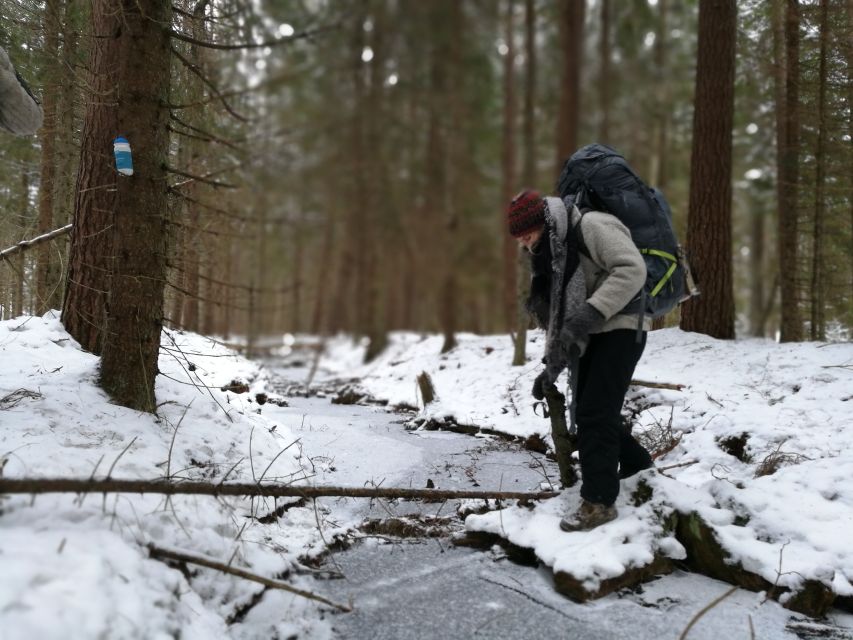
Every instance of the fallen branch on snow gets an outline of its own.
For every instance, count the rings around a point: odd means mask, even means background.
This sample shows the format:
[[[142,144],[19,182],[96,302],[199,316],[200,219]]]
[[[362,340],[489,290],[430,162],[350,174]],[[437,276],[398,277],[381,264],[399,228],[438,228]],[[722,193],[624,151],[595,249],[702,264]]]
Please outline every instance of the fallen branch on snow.
[[[673,390],[677,391],[681,391],[686,385],[681,384],[658,382],[638,380],[631,380],[630,385],[633,386],[639,386],[648,388]]]
[[[245,570],[199,556],[168,550],[149,543],[148,547],[150,555],[154,558],[194,564],[246,579],[263,585],[270,588],[278,589],[293,593],[302,597],[323,603],[345,612],[352,612],[352,606],[339,604],[311,592],[302,590],[283,582],[252,573]]]
[[[177,495],[239,496],[254,497],[290,497],[307,498],[330,497],[423,499],[436,501],[454,499],[500,499],[539,500],[557,496],[559,492],[477,491],[398,488],[386,487],[296,486],[292,485],[251,483],[173,482],[164,479],[152,480],[138,480],[51,478],[0,478],[0,494],[89,493],[125,493]]]

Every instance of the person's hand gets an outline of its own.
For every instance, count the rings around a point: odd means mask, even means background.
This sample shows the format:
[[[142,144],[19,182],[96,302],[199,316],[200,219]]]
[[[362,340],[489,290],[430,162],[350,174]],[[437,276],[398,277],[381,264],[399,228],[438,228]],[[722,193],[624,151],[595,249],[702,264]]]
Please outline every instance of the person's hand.
[[[544,399],[546,385],[551,385],[553,384],[548,375],[547,371],[543,371],[535,378],[532,390],[532,394],[535,399],[540,401]]]
[[[566,322],[561,334],[561,342],[566,346],[574,344],[586,343],[589,337],[590,332],[598,329],[604,324],[605,318],[597,309],[586,301]]]

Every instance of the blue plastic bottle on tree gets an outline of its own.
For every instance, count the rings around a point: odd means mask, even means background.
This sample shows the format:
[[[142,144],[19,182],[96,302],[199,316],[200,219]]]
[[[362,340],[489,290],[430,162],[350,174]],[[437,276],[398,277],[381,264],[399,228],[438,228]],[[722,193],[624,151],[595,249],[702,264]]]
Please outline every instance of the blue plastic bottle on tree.
[[[133,167],[130,143],[126,138],[119,136],[114,141],[114,152],[117,171],[122,175],[129,176],[133,175]]]

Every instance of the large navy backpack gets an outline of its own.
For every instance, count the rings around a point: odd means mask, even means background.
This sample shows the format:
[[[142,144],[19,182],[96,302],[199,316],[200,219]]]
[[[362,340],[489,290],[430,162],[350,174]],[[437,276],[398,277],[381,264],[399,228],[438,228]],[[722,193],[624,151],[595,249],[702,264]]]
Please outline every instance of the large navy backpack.
[[[689,295],[685,290],[686,266],[673,228],[671,208],[661,192],[646,185],[631,168],[623,157],[612,148],[602,144],[591,144],[580,149],[567,160],[558,179],[557,192],[562,199],[572,199],[582,213],[591,210],[607,212],[619,218],[630,231],[633,240],[645,259],[647,270],[646,285],[621,313],[647,315],[653,318],[663,316]],[[585,251],[582,237],[578,237],[581,249]]]

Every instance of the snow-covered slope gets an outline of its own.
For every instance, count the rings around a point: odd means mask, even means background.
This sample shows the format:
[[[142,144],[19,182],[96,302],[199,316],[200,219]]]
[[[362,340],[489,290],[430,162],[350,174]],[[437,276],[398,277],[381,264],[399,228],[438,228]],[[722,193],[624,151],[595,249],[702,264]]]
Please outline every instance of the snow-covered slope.
[[[0,496],[0,635],[4,638],[194,638],[283,636],[320,623],[307,621],[304,601],[277,592],[265,597],[267,617],[255,610],[244,622],[225,626],[263,587],[190,566],[193,576],[189,583],[181,572],[148,557],[147,543],[200,554],[270,576],[286,574],[298,557],[323,550],[312,509],[291,509],[276,524],[259,526],[251,515],[263,516],[275,508],[272,502],[180,496],[167,501],[156,495],[77,496],[67,495]],[[195,335],[164,333],[156,393],[160,404],[157,417],[112,405],[96,384],[98,358],[82,351],[50,313],[44,318],[20,318],[0,323],[0,461],[4,477],[139,478],[143,479],[246,480],[293,482],[305,476],[299,445],[274,458],[296,439],[287,429],[266,420],[255,397],[267,389],[258,367],[206,338]],[[250,384],[250,392],[239,394],[219,390],[237,378]]]

